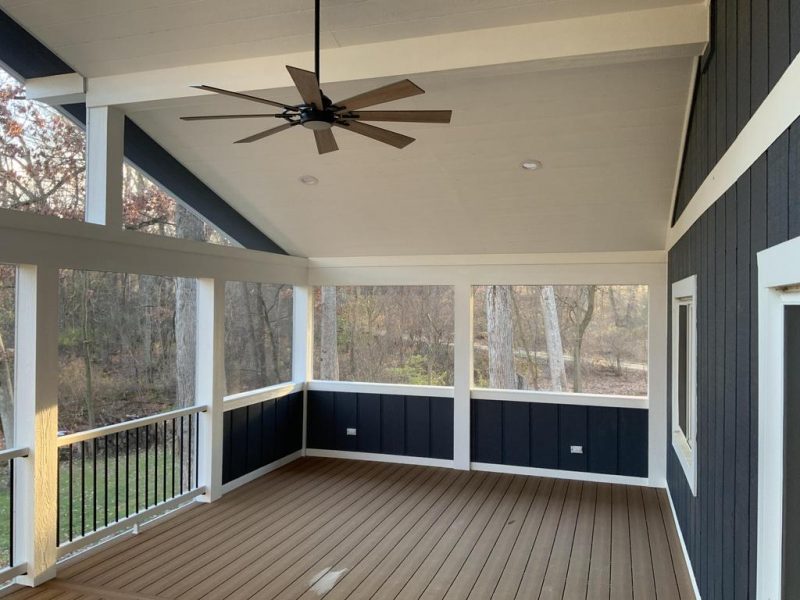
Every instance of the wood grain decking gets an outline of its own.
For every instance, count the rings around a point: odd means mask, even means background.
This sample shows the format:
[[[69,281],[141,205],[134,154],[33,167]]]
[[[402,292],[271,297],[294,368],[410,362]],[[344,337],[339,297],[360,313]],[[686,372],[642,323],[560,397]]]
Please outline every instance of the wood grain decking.
[[[7,596],[15,600],[34,600],[255,598],[260,599],[467,599],[693,599],[689,577],[664,490],[392,464],[312,458],[299,460],[225,496],[213,505],[199,505],[59,571],[59,578],[34,590],[22,590]]]

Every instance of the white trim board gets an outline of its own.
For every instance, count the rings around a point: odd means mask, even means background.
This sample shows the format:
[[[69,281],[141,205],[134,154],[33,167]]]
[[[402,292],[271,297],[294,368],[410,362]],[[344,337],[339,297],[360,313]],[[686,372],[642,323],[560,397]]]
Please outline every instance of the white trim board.
[[[621,396],[564,392],[535,391],[527,390],[511,390],[484,388],[472,388],[470,399],[552,404],[605,407],[614,408],[625,408],[648,409],[649,403],[647,397]]]
[[[370,394],[377,394],[407,396],[438,397],[453,398],[454,390],[453,386],[434,386],[399,384],[387,384],[363,382],[312,380],[307,383],[306,389],[310,391],[344,392]]]
[[[667,249],[672,248],[690,228],[752,165],[772,144],[800,115],[800,55],[792,62],[778,82],[698,189],[674,226],[667,230]]]
[[[757,591],[757,600],[773,600],[782,597],[784,487],[784,468],[785,338],[785,306],[800,304],[800,293],[795,290],[787,292],[786,287],[800,285],[800,237],[758,253],[758,325],[759,372],[758,407],[758,452]]]
[[[691,560],[689,556],[688,551],[682,532],[673,501],[669,487],[666,488],[666,489],[671,511],[672,518],[675,524],[684,558],[687,565],[694,593],[697,600],[701,600],[699,589],[695,576]]]
[[[223,495],[251,482],[296,460],[303,457],[303,450],[298,450],[282,458],[268,464],[238,478],[228,482],[222,485],[222,493]]]
[[[471,462],[471,470],[510,474],[514,474],[569,480],[626,485],[631,485],[649,487],[663,487],[651,482],[649,478],[624,476],[609,474],[602,474],[587,472],[507,465],[493,463]]]
[[[450,468],[454,468],[454,461],[450,460],[411,456],[371,453],[352,451],[344,451],[309,448],[306,451],[306,456],[311,457],[336,458],[342,459],[380,462],[437,467]]]
[[[300,391],[304,390],[305,384],[301,382],[288,382],[274,385],[263,388],[243,392],[224,397],[223,412],[229,411],[274,399],[284,397]]]

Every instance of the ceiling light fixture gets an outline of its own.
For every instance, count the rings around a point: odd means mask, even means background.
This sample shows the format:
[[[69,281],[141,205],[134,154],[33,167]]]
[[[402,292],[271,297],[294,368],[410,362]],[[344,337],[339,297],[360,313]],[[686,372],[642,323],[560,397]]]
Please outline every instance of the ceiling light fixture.
[[[317,178],[311,175],[302,175],[302,176],[298,178],[298,181],[306,185],[317,185],[319,181]]]
[[[520,166],[526,170],[533,171],[541,169],[543,166],[542,162],[537,160],[526,160],[522,162],[521,161]]]

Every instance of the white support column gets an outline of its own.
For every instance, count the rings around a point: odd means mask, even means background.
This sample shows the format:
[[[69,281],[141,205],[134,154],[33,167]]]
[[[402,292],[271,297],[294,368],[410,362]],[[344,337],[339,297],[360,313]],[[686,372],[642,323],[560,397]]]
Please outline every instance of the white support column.
[[[667,300],[668,294],[666,265],[663,265],[657,282],[652,282],[648,289],[649,297],[649,331],[648,376],[649,418],[649,450],[648,471],[651,485],[662,487],[666,486],[667,467],[666,465],[668,432],[667,427],[667,315],[669,308]]]
[[[14,564],[27,563],[27,574],[17,578],[16,582],[30,586],[37,585],[55,576],[57,555],[56,551],[58,454],[57,449],[58,413],[58,272],[55,268],[24,265],[19,267],[17,281],[16,353],[15,447],[29,447],[30,453],[27,458],[17,459],[15,465],[15,501]]]
[[[313,305],[312,298],[313,288],[309,286],[294,286],[293,295],[293,333],[292,364],[292,382],[297,383],[305,383],[313,377]],[[307,436],[307,390],[304,386],[303,397],[303,436],[302,451],[305,456]]]
[[[200,413],[200,421],[198,435],[199,484],[207,486],[206,494],[200,497],[200,501],[213,502],[222,496],[223,432],[223,404],[225,392],[224,345],[225,285],[224,281],[213,279],[197,279],[197,344],[196,367],[196,404],[207,407],[206,412]]]
[[[87,168],[85,217],[87,222],[104,225],[118,229],[122,229],[122,176],[124,152],[124,114],[118,109],[107,106],[89,108],[87,112]]]
[[[454,399],[454,467],[458,469],[469,470],[470,466],[470,394],[473,382],[473,358],[472,351],[473,329],[473,304],[472,287],[468,284],[456,284],[454,288]]]

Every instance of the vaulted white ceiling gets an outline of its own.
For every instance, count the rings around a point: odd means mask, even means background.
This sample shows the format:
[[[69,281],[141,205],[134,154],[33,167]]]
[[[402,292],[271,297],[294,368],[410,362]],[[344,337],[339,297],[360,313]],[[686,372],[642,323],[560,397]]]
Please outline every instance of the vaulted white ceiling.
[[[296,0],[136,0],[0,0],[2,7],[86,77],[90,96],[121,105],[132,119],[258,227],[293,254],[313,256],[567,252],[663,249],[692,73],[695,35],[668,31],[655,52],[647,40],[662,36],[658,21],[633,46],[616,49],[617,38],[628,36],[625,14],[614,22],[624,36],[609,29],[596,32],[596,50],[587,52],[585,28],[595,21],[579,21],[586,16],[695,3],[670,0],[323,0],[323,47],[340,48],[323,55],[323,88],[334,101],[408,75],[428,93],[379,108],[454,109],[452,125],[380,124],[418,139],[402,151],[337,129],[340,152],[318,156],[311,133],[298,127],[255,144],[233,146],[232,141],[273,125],[255,121],[185,123],[180,115],[261,111],[259,106],[234,99],[183,92],[188,81],[252,91],[277,100],[296,103],[296,91],[286,86],[281,61],[308,68],[313,12]],[[502,28],[540,22],[542,35],[556,36],[542,48],[530,46],[530,60],[523,60],[527,41],[504,49],[504,40],[525,40],[526,31]],[[487,43],[474,54],[499,57],[470,66],[459,63],[473,39]],[[407,40],[410,56],[394,57],[389,40]],[[525,159],[541,159],[544,169],[527,173],[518,166]],[[412,56],[415,48],[442,47],[441,56]],[[297,178],[308,173],[320,179],[316,186],[302,185]],[[648,26],[649,12],[629,26]],[[563,40],[560,31],[574,31],[575,40]],[[558,45],[564,59],[546,53]],[[385,63],[388,77],[376,77]],[[490,26],[491,36],[479,37]]]

